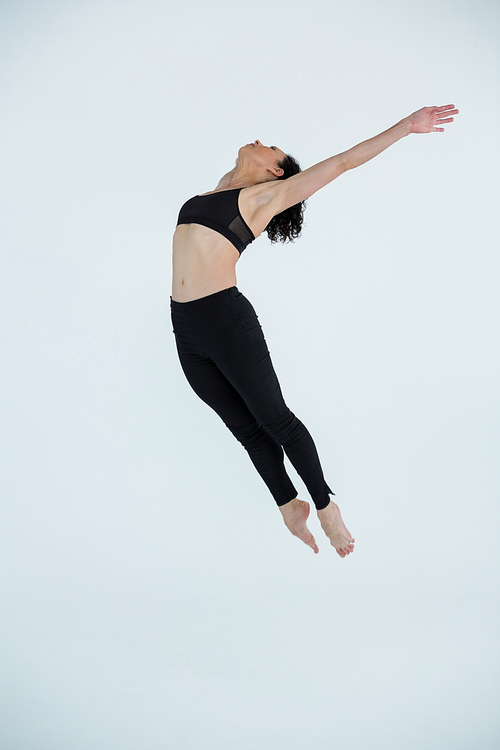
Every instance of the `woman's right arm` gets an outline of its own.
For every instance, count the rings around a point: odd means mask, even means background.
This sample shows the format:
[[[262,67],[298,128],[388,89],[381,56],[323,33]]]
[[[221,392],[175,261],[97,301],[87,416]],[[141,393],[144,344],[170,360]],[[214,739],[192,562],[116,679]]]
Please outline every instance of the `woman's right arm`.
[[[402,138],[412,133],[444,132],[444,128],[439,126],[454,121],[452,115],[459,114],[452,104],[440,107],[426,107],[405,118],[384,132],[368,140],[358,144],[349,150],[331,157],[287,179],[269,183],[269,197],[275,211],[274,215],[308,198],[320,189],[334,180],[346,171],[362,165],[382,152]]]

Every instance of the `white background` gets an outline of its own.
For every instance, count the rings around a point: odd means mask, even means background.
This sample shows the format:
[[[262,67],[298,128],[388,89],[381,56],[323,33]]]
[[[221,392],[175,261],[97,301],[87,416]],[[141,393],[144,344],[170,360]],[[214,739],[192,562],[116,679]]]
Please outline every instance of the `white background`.
[[[499,5],[492,0],[320,1],[258,0],[70,2],[3,2],[0,7],[2,476],[1,563],[2,653],[1,744],[3,750],[287,750],[348,747],[358,750],[494,750],[500,741],[498,713],[499,337]],[[180,205],[194,194],[211,190],[234,163],[239,146],[256,138],[294,154],[304,168],[383,130],[421,106],[450,103],[462,111],[445,133],[408,137],[367,165],[345,175],[309,200],[302,238],[293,244],[272,247],[265,234],[246,250],[238,266],[238,286],[257,308],[288,405],[309,427],[348,527],[356,539],[356,553],[341,561],[313,518],[310,524],[322,550],[318,556],[286,531],[273,500],[242,449],[216,416],[191,392],[178,363],[169,319],[170,243]]]

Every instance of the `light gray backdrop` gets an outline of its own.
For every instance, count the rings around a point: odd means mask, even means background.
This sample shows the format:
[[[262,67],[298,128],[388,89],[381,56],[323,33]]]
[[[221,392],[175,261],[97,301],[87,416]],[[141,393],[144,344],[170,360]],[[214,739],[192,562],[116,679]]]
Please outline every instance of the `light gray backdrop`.
[[[2,405],[2,653],[1,748],[5,750],[293,750],[350,747],[359,750],[491,750],[498,747],[498,555],[499,191],[498,4],[492,0],[321,1],[273,0],[20,2],[0,4]],[[310,199],[302,239],[289,246],[271,246],[264,235],[247,250],[238,265],[238,284],[259,312],[286,399],[314,435],[326,473],[357,543],[355,554],[343,561],[327,543],[314,516],[311,525],[322,550],[318,556],[291,536],[247,456],[216,416],[190,391],[177,361],[169,319],[170,245],[179,206],[195,193],[210,191],[233,165],[239,146],[256,138],[289,151],[306,167],[379,132],[423,105],[457,105],[462,112],[444,134],[409,137],[366,166],[347,174]]]

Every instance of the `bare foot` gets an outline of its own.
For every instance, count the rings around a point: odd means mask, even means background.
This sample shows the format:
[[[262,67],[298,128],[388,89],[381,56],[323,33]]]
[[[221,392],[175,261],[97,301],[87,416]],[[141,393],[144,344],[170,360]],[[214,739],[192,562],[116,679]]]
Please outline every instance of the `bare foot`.
[[[319,510],[317,512],[321,525],[331,543],[336,549],[338,554],[342,557],[349,555],[354,549],[354,540],[345,525],[342,519],[339,508],[332,500],[325,509]]]
[[[295,498],[295,499],[279,507],[284,519],[285,524],[292,534],[296,536],[313,549],[315,553],[320,552],[312,534],[307,527],[306,522],[311,508],[307,502]]]

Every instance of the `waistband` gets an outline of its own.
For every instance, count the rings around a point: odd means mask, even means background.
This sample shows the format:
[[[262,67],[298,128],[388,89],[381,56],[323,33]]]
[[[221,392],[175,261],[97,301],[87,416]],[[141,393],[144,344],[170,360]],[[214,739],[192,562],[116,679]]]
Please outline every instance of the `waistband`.
[[[226,299],[233,298],[240,293],[236,286],[234,286],[215,293],[187,302],[179,302],[175,301],[170,297],[171,310],[180,312],[199,309],[210,305],[218,303]]]

